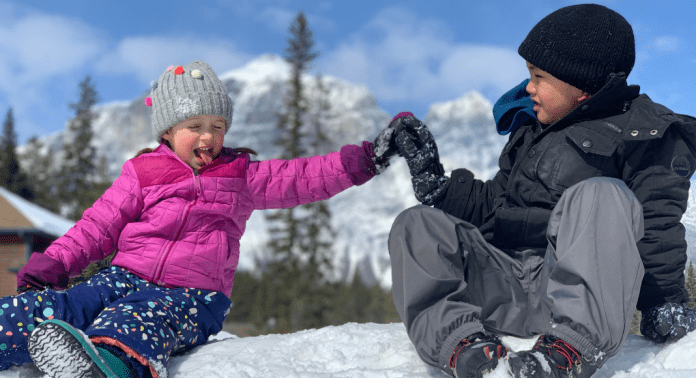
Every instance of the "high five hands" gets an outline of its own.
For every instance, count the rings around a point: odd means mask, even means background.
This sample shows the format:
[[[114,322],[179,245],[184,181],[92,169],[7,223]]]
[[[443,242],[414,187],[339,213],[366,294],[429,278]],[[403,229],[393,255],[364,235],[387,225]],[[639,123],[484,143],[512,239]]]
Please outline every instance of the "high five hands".
[[[377,156],[376,164],[379,170],[388,166],[388,159],[397,153],[406,159],[411,175],[411,180],[416,198],[425,205],[433,205],[446,191],[449,184],[449,178],[444,175],[444,169],[440,161],[437,146],[432,135],[425,124],[414,117],[412,113],[402,111],[390,123],[388,127],[380,133],[374,143],[374,149]]]

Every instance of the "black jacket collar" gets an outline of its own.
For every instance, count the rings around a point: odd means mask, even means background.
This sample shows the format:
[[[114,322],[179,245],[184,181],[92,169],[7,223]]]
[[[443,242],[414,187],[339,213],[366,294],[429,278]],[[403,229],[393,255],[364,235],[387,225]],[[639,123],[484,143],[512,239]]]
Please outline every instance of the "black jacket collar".
[[[640,88],[638,85],[628,85],[626,81],[626,77],[624,73],[611,74],[610,78],[604,86],[596,93],[566,116],[551,126],[568,123],[602,118],[627,111],[630,106],[631,101],[639,96]]]

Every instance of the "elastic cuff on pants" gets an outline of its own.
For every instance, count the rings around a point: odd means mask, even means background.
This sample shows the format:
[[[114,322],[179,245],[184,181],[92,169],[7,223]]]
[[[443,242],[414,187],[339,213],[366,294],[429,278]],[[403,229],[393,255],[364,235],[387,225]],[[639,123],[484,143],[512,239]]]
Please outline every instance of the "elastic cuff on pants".
[[[159,378],[161,375],[166,377],[166,371],[159,371],[153,364],[140,354],[123,343],[111,337],[105,336],[90,336],[89,338],[92,343],[96,345],[108,345],[119,349],[124,352],[126,356],[139,363],[149,370],[153,378]],[[164,372],[165,374],[159,374]]]
[[[605,352],[592,345],[588,340],[570,327],[564,324],[553,324],[550,330],[549,334],[566,342],[576,349],[584,358],[600,369],[610,356]]]
[[[439,359],[440,367],[446,372],[451,375],[454,375],[449,367],[449,360],[457,344],[464,339],[478,332],[485,333],[485,331],[481,323],[477,322],[468,322],[453,330],[443,343],[440,350]]]

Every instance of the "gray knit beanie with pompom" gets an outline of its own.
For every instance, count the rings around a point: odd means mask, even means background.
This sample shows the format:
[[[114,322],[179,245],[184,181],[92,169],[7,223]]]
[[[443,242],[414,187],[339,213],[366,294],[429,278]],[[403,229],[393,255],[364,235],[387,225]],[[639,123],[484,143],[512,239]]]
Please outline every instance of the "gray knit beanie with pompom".
[[[151,95],[145,99],[145,103],[152,108],[151,122],[153,134],[157,142],[161,142],[162,134],[180,122],[192,117],[200,115],[216,115],[221,117],[225,120],[227,132],[232,121],[233,105],[225,86],[219,79],[209,65],[201,61],[194,61],[187,65],[181,66],[170,66],[160,76],[157,81],[152,84]]]

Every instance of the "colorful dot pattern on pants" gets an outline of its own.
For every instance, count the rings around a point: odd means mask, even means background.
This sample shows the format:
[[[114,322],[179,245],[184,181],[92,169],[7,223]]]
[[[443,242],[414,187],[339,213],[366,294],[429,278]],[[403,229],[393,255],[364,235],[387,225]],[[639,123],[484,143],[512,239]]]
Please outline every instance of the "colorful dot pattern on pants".
[[[4,370],[15,364],[19,365],[24,363],[31,362],[26,349],[26,341],[29,335],[38,324],[48,319],[52,319],[57,310],[54,292],[29,292],[15,296],[9,296],[0,299],[0,370]]]
[[[187,288],[165,288],[147,282],[119,267],[111,267],[101,271],[86,282],[65,291],[46,290],[40,293],[30,292],[0,299],[0,371],[15,365],[20,365],[31,361],[26,348],[26,341],[33,328],[44,320],[56,318],[67,321],[90,336],[109,337],[117,340],[145,358],[164,377],[171,353],[179,353],[207,342],[209,336],[220,331],[231,304],[226,295],[216,292]]]

